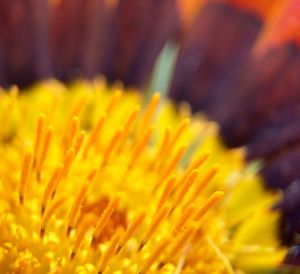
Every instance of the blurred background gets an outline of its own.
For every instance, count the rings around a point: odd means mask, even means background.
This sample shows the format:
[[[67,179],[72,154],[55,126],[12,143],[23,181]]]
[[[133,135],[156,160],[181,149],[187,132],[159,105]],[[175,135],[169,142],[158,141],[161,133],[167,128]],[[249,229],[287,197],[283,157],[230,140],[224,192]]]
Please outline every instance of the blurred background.
[[[98,75],[104,75],[108,82],[122,81],[125,86],[138,88],[141,92],[149,90],[159,90],[176,101],[186,101],[190,103],[193,111],[202,111],[212,120],[218,122],[224,144],[230,147],[247,146],[247,161],[261,159],[263,164],[260,172],[268,188],[282,188],[285,192],[285,199],[278,207],[282,209],[281,232],[283,244],[297,244],[300,228],[300,0],[97,0],[0,0],[0,85],[6,87],[15,84],[25,88],[39,80],[55,77],[67,83],[78,78],[92,78]],[[298,251],[298,265],[300,260]]]

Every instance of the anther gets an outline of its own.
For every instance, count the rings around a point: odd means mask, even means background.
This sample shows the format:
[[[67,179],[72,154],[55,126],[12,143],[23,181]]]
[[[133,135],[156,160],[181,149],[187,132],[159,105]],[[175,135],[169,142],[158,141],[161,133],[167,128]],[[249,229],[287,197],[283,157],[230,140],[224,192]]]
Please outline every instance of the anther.
[[[36,131],[34,147],[33,157],[34,161],[33,165],[35,166],[38,163],[36,163],[40,148],[41,144],[41,141],[44,135],[45,131],[46,119],[45,114],[40,114],[38,119]]]
[[[173,209],[175,209],[178,205],[183,200],[185,196],[188,192],[192,185],[195,181],[198,176],[199,172],[196,168],[195,170],[192,171],[189,177],[188,177],[180,188],[177,195],[175,197],[173,203]]]
[[[101,167],[105,166],[107,163],[111,154],[118,143],[118,141],[119,141],[123,131],[123,128],[118,128],[113,136],[110,141],[107,148],[106,149],[104,153],[103,159],[102,160]]]
[[[63,171],[63,165],[59,165],[55,170],[46,187],[44,193],[42,200],[41,207],[41,215],[43,215],[47,205],[47,203],[50,198],[57,187],[58,184],[62,177]]]
[[[220,169],[220,165],[216,164],[207,172],[202,180],[201,180],[196,189],[191,200],[191,201],[197,198],[206,187],[208,184],[214,177],[219,171]]]
[[[195,204],[191,204],[187,206],[181,215],[179,220],[178,221],[175,225],[172,232],[173,236],[176,236],[183,228],[187,222],[191,219],[194,214],[196,210],[196,208]]]
[[[75,198],[70,211],[68,218],[68,226],[66,235],[69,236],[69,234],[74,227],[78,217],[80,209],[82,205],[87,192],[89,187],[86,183],[82,185]]]
[[[75,141],[74,146],[75,155],[77,155],[83,143],[85,137],[85,133],[84,131],[80,131],[76,137]]]
[[[118,197],[113,198],[109,203],[102,213],[100,218],[97,223],[96,226],[93,237],[92,244],[94,244],[101,233],[106,224],[114,211],[115,211],[118,206],[120,201],[120,197],[116,196]]]
[[[83,158],[86,158],[91,147],[96,141],[102,129],[105,122],[107,116],[105,112],[100,118],[91,133],[87,143],[84,149],[83,154]]]
[[[159,241],[159,242],[154,248],[151,254],[147,257],[142,266],[139,273],[143,274],[146,273],[153,263],[158,260],[160,256],[168,246],[169,245],[171,241],[170,237],[166,237]]]
[[[139,247],[139,250],[141,250],[146,243],[147,243],[150,238],[155,232],[158,228],[161,222],[166,218],[170,211],[170,206],[168,205],[163,205],[161,209],[155,214],[147,230]]]
[[[211,195],[202,207],[196,214],[194,218],[194,220],[198,221],[213,207],[223,198],[224,194],[224,192],[220,191],[216,191]]]
[[[175,174],[167,179],[166,185],[162,193],[156,208],[156,211],[158,211],[161,207],[168,199],[174,188],[175,183],[176,179],[176,178]]]
[[[111,113],[119,101],[122,95],[122,91],[120,90],[116,90],[118,91],[115,91],[111,97],[111,98],[106,109],[106,113],[109,114]]]
[[[160,95],[157,91],[152,97],[148,105],[145,110],[142,120],[139,127],[138,135],[142,134],[142,133],[146,127],[147,128],[151,122],[151,120],[155,111],[155,110],[158,105],[160,99]]]
[[[37,179],[39,183],[41,179],[41,173],[43,166],[45,160],[47,156],[47,154],[49,150],[53,135],[54,130],[53,127],[49,127],[47,130],[43,145],[42,150],[41,152],[39,161],[37,165]]]
[[[32,152],[29,152],[25,154],[22,167],[20,179],[19,190],[19,200],[20,204],[23,204],[24,200],[25,191],[26,187],[27,186],[30,179],[33,162],[33,156]]]
[[[118,228],[116,232],[113,236],[106,251],[105,252],[102,256],[100,262],[99,266],[98,270],[99,269],[98,273],[103,273],[107,266],[109,262],[109,261],[116,253],[117,248],[119,244],[120,239],[124,231],[123,228]]]
[[[134,122],[135,121],[140,110],[140,105],[133,109],[133,110],[130,114],[126,122],[125,123],[123,133],[120,140],[117,150],[117,153],[119,153],[122,151],[123,147],[124,144],[127,139],[128,136]]]
[[[118,253],[126,243],[133,235],[138,229],[147,215],[147,213],[143,211],[138,214],[137,214],[128,227],[121,239],[118,247],[117,252]]]
[[[150,138],[153,131],[154,126],[150,126],[145,132],[141,139],[139,140],[138,141],[134,149],[128,165],[128,169],[131,169],[138,160],[147,144]]]
[[[41,224],[40,235],[42,239],[44,235],[46,230],[47,225],[50,219],[57,209],[62,206],[62,205],[68,201],[66,197],[61,197],[52,203],[52,204],[49,208],[45,213],[42,218]]]

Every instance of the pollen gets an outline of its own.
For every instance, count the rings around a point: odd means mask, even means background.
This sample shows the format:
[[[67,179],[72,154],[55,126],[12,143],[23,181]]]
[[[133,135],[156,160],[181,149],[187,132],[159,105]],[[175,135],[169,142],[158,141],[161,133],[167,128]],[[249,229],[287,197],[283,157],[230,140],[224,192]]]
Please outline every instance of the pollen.
[[[219,139],[217,130],[206,131],[217,126],[199,115],[191,116],[182,105],[175,105],[155,92],[147,104],[142,94],[132,90],[124,90],[120,85],[110,86],[103,80],[96,79],[90,82],[79,81],[67,87],[54,80],[39,83],[24,93],[0,93],[0,120],[6,123],[0,130],[0,149],[2,157],[0,168],[0,243],[0,268],[3,273],[125,273],[131,274],[174,273],[180,274],[197,273],[247,273],[250,268],[247,259],[261,267],[262,261],[256,258],[264,258],[264,269],[269,269],[281,261],[285,253],[284,248],[279,248],[275,228],[278,214],[267,209],[278,200],[281,194],[265,193],[258,175],[243,162],[243,150],[229,150],[223,147]],[[254,203],[246,204],[248,196]],[[258,228],[252,223],[257,220]]]

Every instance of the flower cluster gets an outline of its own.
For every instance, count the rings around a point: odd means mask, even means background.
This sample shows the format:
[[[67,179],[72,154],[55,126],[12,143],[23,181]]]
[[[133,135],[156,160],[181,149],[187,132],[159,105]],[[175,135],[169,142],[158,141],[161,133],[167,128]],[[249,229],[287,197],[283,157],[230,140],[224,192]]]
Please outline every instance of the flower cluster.
[[[20,94],[15,86],[8,92],[0,92],[1,143],[0,190],[0,268],[3,273],[252,273],[276,267],[282,260],[286,250],[279,248],[276,233],[277,212],[268,209],[279,196],[264,192],[259,177],[255,175],[255,167],[245,165],[243,161],[243,150],[227,150],[219,143],[216,125],[207,121],[199,115],[191,116],[188,105],[175,106],[169,101],[160,101],[159,93],[155,93],[145,104],[146,98],[132,89],[124,93],[121,86],[108,87],[102,79],[97,79],[92,82],[78,82],[67,87],[55,81],[42,82]]]

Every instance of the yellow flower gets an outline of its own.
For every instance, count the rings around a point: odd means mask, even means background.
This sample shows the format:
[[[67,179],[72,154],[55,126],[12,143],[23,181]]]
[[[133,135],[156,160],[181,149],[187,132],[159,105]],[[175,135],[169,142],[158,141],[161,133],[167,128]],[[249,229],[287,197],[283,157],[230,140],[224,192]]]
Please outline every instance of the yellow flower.
[[[279,196],[265,193],[253,168],[244,165],[242,150],[225,150],[219,142],[216,125],[207,121],[200,115],[191,116],[188,106],[183,105],[176,108],[169,102],[161,100],[156,92],[146,105],[141,94],[134,91],[123,92],[121,85],[109,88],[101,78],[91,82],[79,82],[67,87],[55,81],[40,83],[19,95],[15,86],[7,93],[2,92],[0,103],[1,137],[0,194],[0,268],[3,273],[249,273],[275,267],[281,262],[285,250],[279,248],[276,236],[277,213],[269,210],[270,206]]]

